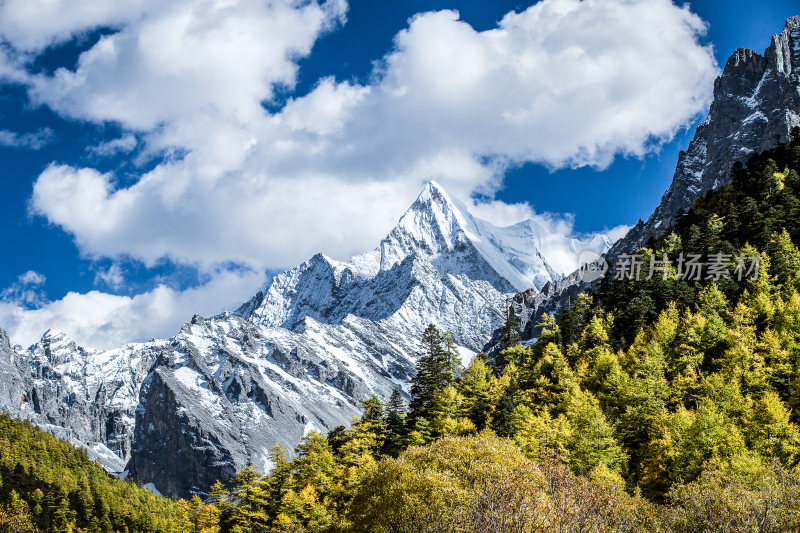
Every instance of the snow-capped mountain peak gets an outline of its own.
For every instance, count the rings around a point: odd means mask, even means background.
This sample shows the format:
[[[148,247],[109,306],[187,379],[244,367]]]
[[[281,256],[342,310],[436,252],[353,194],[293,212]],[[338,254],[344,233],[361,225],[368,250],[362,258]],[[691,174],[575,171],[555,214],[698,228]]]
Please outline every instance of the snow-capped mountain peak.
[[[414,253],[430,257],[455,250],[471,241],[480,240],[481,236],[475,233],[477,228],[467,210],[461,203],[453,201],[444,189],[434,181],[429,181],[411,206],[401,218],[396,226],[380,244],[382,269],[387,269],[408,255]]]
[[[474,216],[464,204],[451,196],[436,182],[429,181],[416,200],[380,245],[381,269],[386,269],[411,254],[416,254],[429,260],[442,272],[467,275],[472,279],[486,280],[502,292],[515,292],[533,288],[539,292],[546,283],[557,281],[576,267],[569,259],[574,259],[586,248],[601,254],[611,245],[606,236],[598,235],[588,241],[581,241],[553,231],[539,221],[529,219],[507,227],[500,227]]]
[[[498,291],[505,294],[532,288],[538,291],[546,284],[560,279],[576,267],[568,260],[587,248],[602,254],[611,244],[602,234],[584,242],[553,232],[537,220],[526,220],[505,228],[498,227],[472,215],[463,203],[449,195],[441,185],[431,180],[376,249],[343,261],[337,261],[319,253],[303,263],[275,277],[255,296],[236,311],[235,315],[264,326],[303,330],[306,317],[327,324],[339,324],[348,314],[371,320],[379,320],[391,314],[408,295],[408,281],[413,277],[412,258],[429,263],[442,275],[465,276],[471,280],[487,282]]]
[[[407,394],[421,334],[430,322],[451,333],[465,361],[482,349],[502,322],[508,293],[532,287],[539,288],[560,276],[539,248],[572,242],[532,219],[503,229],[473,216],[467,207],[431,181],[376,249],[340,262],[321,253],[278,275],[238,310],[206,319],[197,315],[171,339],[131,345],[108,351],[84,350],[67,336],[51,330],[28,351],[11,349],[0,331],[0,375],[12,376],[0,382],[0,405],[93,449],[111,470],[126,469],[137,481],[155,483],[163,493],[186,496],[248,465],[266,468],[269,449],[277,442],[290,451],[311,428],[323,432],[350,421],[358,412],[361,401],[373,395],[386,398],[397,388]]]

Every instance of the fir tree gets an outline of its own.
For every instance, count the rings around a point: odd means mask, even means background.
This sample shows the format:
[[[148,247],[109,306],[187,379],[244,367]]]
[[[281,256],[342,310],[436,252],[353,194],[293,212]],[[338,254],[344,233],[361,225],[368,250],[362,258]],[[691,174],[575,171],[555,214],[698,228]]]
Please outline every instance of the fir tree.
[[[383,444],[382,453],[395,457],[398,455],[402,448],[406,436],[405,425],[405,407],[400,393],[396,388],[391,395],[384,415],[386,432],[386,438]]]
[[[520,343],[519,328],[519,323],[513,306],[507,301],[506,308],[506,314],[503,329],[503,336],[500,343],[500,348],[501,350],[515,346]]]
[[[451,335],[440,331],[431,323],[423,334],[416,367],[416,374],[411,381],[411,392],[412,398],[409,408],[409,415],[408,419],[413,426],[418,418],[427,416],[431,402],[435,394],[454,382],[460,373],[460,364],[456,347]]]

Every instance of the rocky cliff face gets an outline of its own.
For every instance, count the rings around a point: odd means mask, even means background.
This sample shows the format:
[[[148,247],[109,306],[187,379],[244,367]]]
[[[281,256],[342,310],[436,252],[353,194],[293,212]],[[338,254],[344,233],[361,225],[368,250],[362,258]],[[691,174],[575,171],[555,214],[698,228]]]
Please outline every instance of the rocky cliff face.
[[[152,367],[164,341],[156,341],[145,344],[131,344],[108,352],[86,350],[62,333],[49,330],[38,343],[25,350],[20,347],[11,347],[5,334],[0,330],[0,407],[16,417],[29,420],[47,429],[56,435],[88,449],[91,456],[100,460],[109,471],[121,473],[131,456],[133,441],[135,410],[142,381]]]
[[[661,202],[646,222],[640,221],[604,255],[612,268],[619,254],[634,252],[667,229],[681,213],[689,210],[695,199],[730,182],[729,170],[736,161],[744,161],[751,155],[775,146],[778,141],[786,141],[792,128],[800,125],[800,16],[788,19],[782,32],[772,37],[771,44],[762,55],[748,49],[739,49],[728,59],[721,75],[715,82],[713,99],[706,120],[698,125],[695,134],[686,151],[680,152],[672,183],[663,196]],[[539,292],[523,291],[510,300],[519,318],[521,339],[531,343],[539,335],[536,326],[543,314],[557,314],[580,294],[594,287],[595,282],[584,281],[577,271],[565,277],[546,284]],[[497,330],[483,350],[492,353],[498,350],[502,332]]]
[[[508,300],[508,304],[513,308],[519,324],[519,336],[524,344],[530,344],[536,341],[539,335],[538,325],[545,314],[559,316],[564,308],[568,308],[581,294],[594,288],[596,282],[583,280],[579,272],[577,271],[556,282],[547,284],[541,291],[527,290],[516,294]],[[500,344],[503,337],[502,326],[494,332],[482,351],[492,357],[496,356],[500,350]]]
[[[532,220],[502,229],[476,218],[435,183],[429,183],[378,248],[340,263],[321,254],[278,276],[236,311],[209,318],[195,317],[172,339],[128,346],[107,352],[85,350],[63,335],[50,333],[27,351],[0,338],[0,406],[16,416],[29,419],[96,452],[111,471],[122,471],[166,494],[184,496],[199,491],[249,465],[269,470],[269,450],[278,443],[290,454],[301,438],[312,429],[324,433],[339,424],[347,425],[360,411],[360,402],[374,395],[387,399],[395,388],[407,395],[421,333],[430,322],[452,333],[465,362],[484,346],[501,323],[506,298],[519,289],[542,286],[562,278],[565,273],[552,266],[541,244],[562,238],[560,249],[605,251],[611,243],[601,235],[583,242],[552,234]]]
[[[672,184],[663,196],[660,204],[646,222],[639,221],[624,238],[618,240],[606,256],[613,260],[619,254],[636,250],[672,224],[680,213],[688,211],[695,199],[709,191],[730,183],[729,171],[734,162],[746,160],[752,154],[775,146],[777,142],[786,140],[791,128],[800,125],[800,16],[788,19],[782,32],[772,37],[771,44],[762,55],[748,49],[738,49],[727,61],[721,75],[715,82],[713,100],[706,120],[697,126],[696,132],[687,150],[680,153]]]

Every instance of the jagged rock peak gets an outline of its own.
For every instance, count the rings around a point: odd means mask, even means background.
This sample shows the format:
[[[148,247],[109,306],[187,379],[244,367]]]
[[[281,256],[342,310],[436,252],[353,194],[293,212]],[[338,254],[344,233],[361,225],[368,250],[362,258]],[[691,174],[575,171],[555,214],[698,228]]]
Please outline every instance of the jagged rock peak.
[[[67,334],[61,331],[53,329],[48,329],[42,336],[39,342],[31,348],[35,351],[39,347],[44,351],[44,355],[52,360],[57,357],[64,357],[66,353],[72,354],[77,351],[86,352],[86,350],[79,346],[76,340]]]
[[[67,334],[59,330],[53,329],[49,329],[45,331],[41,338],[42,341],[48,341],[50,342],[68,340],[66,341],[72,340]]]
[[[426,206],[433,204],[444,207],[454,208],[453,202],[442,186],[433,180],[429,180],[425,184],[422,190],[413,205],[412,203],[411,210],[423,205]]]
[[[409,255],[416,253],[422,256],[434,256],[467,245],[469,240],[465,231],[469,226],[469,216],[464,206],[456,205],[440,185],[433,181],[428,181],[414,202],[401,218],[398,223],[380,244],[381,256],[381,269],[386,270]]]
[[[771,43],[763,55],[740,47],[730,56],[720,76],[715,80],[713,98],[706,120],[698,125],[694,136],[686,151],[681,151],[671,186],[665,193],[659,205],[646,222],[638,224],[613,246],[607,255],[612,262],[621,253],[635,251],[672,224],[680,213],[688,210],[695,199],[730,182],[729,172],[734,162],[746,160],[752,154],[774,147],[778,139],[785,141],[793,127],[800,125],[800,16],[788,18],[782,32],[772,37]]]
[[[765,57],[753,50],[745,48],[738,48],[728,59],[723,69],[722,76],[742,76],[751,77],[757,81],[763,74],[767,67],[767,63]]]
[[[426,251],[435,249],[437,245],[443,245],[448,249],[457,245],[460,239],[464,239],[463,228],[467,223],[467,209],[462,205],[457,205],[440,185],[434,181],[428,181],[414,202],[401,218],[397,225],[381,243],[381,247],[384,254],[382,258],[382,268],[387,268],[391,266],[386,259],[386,248],[393,245],[397,246],[397,238],[402,232],[416,245]]]
[[[800,16],[794,16],[787,19],[783,30],[780,34],[773,35],[771,43],[765,53],[769,66],[773,68],[777,71],[787,76],[793,75],[800,76]]]

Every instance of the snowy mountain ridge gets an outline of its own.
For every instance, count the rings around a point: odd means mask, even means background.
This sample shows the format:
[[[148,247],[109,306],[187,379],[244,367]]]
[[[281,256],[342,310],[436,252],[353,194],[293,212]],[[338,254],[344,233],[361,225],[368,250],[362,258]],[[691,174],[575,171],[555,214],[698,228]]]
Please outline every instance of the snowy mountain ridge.
[[[396,310],[397,303],[404,301],[407,295],[401,292],[407,285],[397,285],[401,293],[387,293],[385,284],[396,267],[412,255],[431,264],[440,272],[456,276],[462,273],[472,280],[485,280],[501,293],[514,293],[531,288],[539,291],[546,283],[558,281],[577,265],[577,256],[586,249],[601,254],[613,244],[606,235],[596,235],[584,241],[555,234],[536,221],[526,220],[503,229],[473,216],[462,203],[451,198],[441,186],[432,181],[426,184],[423,190],[395,227],[375,250],[356,256],[345,262],[336,261],[320,253],[300,265],[273,278],[262,291],[233,314],[266,326],[294,329],[301,326],[303,318],[307,316],[326,323],[338,323],[349,314],[372,320],[381,320]],[[560,250],[570,250],[576,259],[567,269],[554,267],[541,250],[552,246],[556,240]]]
[[[531,288],[539,291],[546,283],[560,280],[574,268],[572,264],[566,268],[547,255],[552,243],[560,241],[561,249],[573,249],[576,262],[578,254],[586,249],[601,253],[612,244],[606,236],[598,235],[583,241],[554,233],[537,221],[529,219],[507,227],[501,228],[471,215],[463,203],[450,197],[446,191],[435,182],[430,181],[415,202],[380,245],[382,269],[413,253],[427,257],[440,271],[466,274],[473,279],[484,279],[503,292],[517,292]]]
[[[540,248],[556,242],[562,251],[592,249],[602,254],[611,244],[604,235],[585,242],[553,234],[538,222],[528,220],[503,229],[477,218],[436,183],[431,181],[376,249],[340,262],[319,254],[272,279],[261,291],[237,310],[210,318],[195,316],[173,339],[138,343],[107,351],[84,350],[65,335],[50,331],[29,350],[0,344],[0,407],[16,416],[28,419],[87,448],[112,471],[124,471],[166,494],[185,496],[194,491],[205,491],[217,479],[226,479],[249,464],[268,470],[268,452],[276,442],[290,452],[308,430],[326,432],[340,424],[346,425],[359,413],[361,401],[375,394],[386,399],[395,388],[407,395],[420,335],[430,322],[452,333],[465,362],[482,349],[502,320],[507,296],[523,288],[537,289],[564,276]]]

